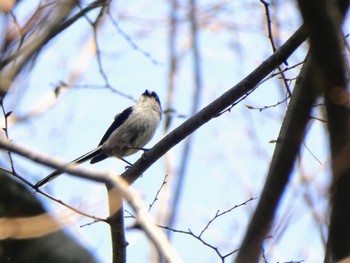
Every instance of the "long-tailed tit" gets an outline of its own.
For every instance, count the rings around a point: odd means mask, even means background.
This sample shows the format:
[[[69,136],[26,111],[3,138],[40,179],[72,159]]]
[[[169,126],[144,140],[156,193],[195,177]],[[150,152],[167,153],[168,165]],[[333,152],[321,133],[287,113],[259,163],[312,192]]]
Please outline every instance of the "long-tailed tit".
[[[161,106],[158,96],[154,91],[150,92],[147,89],[140,97],[136,104],[126,109],[115,117],[114,121],[103,136],[97,148],[74,160],[68,164],[80,164],[89,160],[91,164],[99,162],[109,157],[114,156],[125,161],[122,157],[131,155],[139,150],[152,139],[159,124],[162,115]],[[37,183],[34,187],[36,188],[40,187],[58,176],[62,173],[59,169],[52,173]]]

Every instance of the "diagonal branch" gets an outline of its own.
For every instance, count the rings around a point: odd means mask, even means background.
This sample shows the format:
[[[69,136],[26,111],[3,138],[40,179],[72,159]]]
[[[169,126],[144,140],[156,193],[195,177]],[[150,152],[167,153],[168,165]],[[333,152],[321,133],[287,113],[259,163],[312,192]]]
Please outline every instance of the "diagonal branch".
[[[279,65],[289,57],[306,39],[306,34],[304,27],[300,27],[280,48],[245,78],[225,93],[182,124],[160,141],[150,150],[144,153],[143,155],[132,167],[122,174],[122,177],[130,184],[136,181],[145,170],[174,146],[203,125],[212,119],[216,117],[222,112],[248,93],[252,92],[259,83]]]
[[[252,218],[235,262],[237,263],[254,262],[258,262],[261,251],[263,241],[266,236],[274,217],[279,202],[287,184],[303,139],[312,108],[314,102],[319,92],[320,77],[318,74],[318,62],[315,57],[308,56],[307,62],[304,65],[297,82],[284,120],[282,125],[277,143],[268,174],[259,203]],[[317,26],[322,32],[325,28],[317,24]],[[313,11],[315,15],[319,13]]]
[[[314,81],[312,71],[312,60],[309,56],[302,69],[299,78],[296,83],[292,97],[283,122],[281,128],[265,184],[257,207],[253,215],[235,262],[237,263],[250,262],[257,262],[260,255],[263,241],[266,237],[274,216],[276,209],[287,184],[302,142],[306,129],[312,107],[317,96],[316,92],[317,88]]]
[[[21,146],[10,143],[0,139],[0,148],[17,154],[36,162],[55,169],[59,169],[74,176],[98,182],[102,182],[106,184],[110,190],[109,195],[109,200],[118,200],[114,203],[117,204],[121,197],[125,199],[135,212],[136,216],[137,224],[140,225],[146,235],[154,244],[164,258],[170,263],[179,263],[181,260],[174,249],[170,244],[163,232],[157,227],[155,225],[147,209],[147,205],[143,201],[139,194],[130,188],[128,183],[122,178],[112,173],[107,173],[88,171],[81,169],[73,168],[64,164],[63,162],[58,162],[47,156],[45,156],[28,149]],[[110,211],[111,214],[115,213],[120,207],[114,207],[115,211]]]
[[[345,53],[341,24],[343,16],[335,5],[330,1],[324,0],[312,1],[298,1],[305,23],[310,33],[310,44],[313,55],[318,66],[317,69],[318,83],[324,94],[326,105],[326,110],[328,119],[327,123],[328,127],[332,165],[331,209],[330,222],[325,262],[338,262],[350,256],[350,228],[348,223],[350,219],[350,196],[349,192],[350,182],[350,124],[349,93],[347,88],[349,84],[348,75],[349,69],[344,55]],[[347,6],[344,10],[350,5],[349,1],[343,1]]]
[[[42,23],[46,26],[37,31],[36,35],[27,40],[27,44],[21,44],[21,50],[15,50],[7,57],[0,61],[0,67],[2,71],[0,77],[0,98],[4,97],[16,76],[21,72],[25,65],[29,62],[31,58],[35,57],[48,42],[88,12],[105,4],[106,0],[99,0],[92,3],[72,17],[68,19],[68,17],[75,6],[76,2],[75,0],[63,0],[54,9],[50,15],[49,23]]]
[[[50,17],[50,21],[45,24],[45,27],[41,27],[36,33],[35,36],[31,36],[23,47],[24,52],[21,55],[21,52],[17,50],[14,50],[16,57],[11,64],[8,64],[6,68],[1,67],[2,71],[0,77],[0,95],[1,99],[5,96],[13,81],[16,77],[23,69],[25,65],[29,62],[31,58],[35,57],[37,54],[48,41],[51,37],[51,36],[58,26],[60,24],[66,19],[71,12],[75,5],[75,1],[71,0],[63,0],[60,4],[56,6],[55,10]],[[20,55],[18,58],[18,53]]]
[[[86,7],[71,17],[67,19],[60,24],[58,25],[54,28],[50,28],[50,32],[42,39],[42,47],[46,44],[52,39],[63,31],[68,28],[74,23],[89,12],[94,9],[102,6],[105,4],[106,0],[96,0],[96,1],[90,4]],[[29,52],[29,47],[28,45],[25,47],[20,49],[15,52],[4,58],[0,61],[0,69],[4,68],[5,66],[19,58],[20,56],[24,55]],[[51,19],[53,14],[50,14]],[[27,31],[28,29],[24,30]],[[20,48],[22,45],[21,43]],[[19,40],[22,41],[24,40]]]

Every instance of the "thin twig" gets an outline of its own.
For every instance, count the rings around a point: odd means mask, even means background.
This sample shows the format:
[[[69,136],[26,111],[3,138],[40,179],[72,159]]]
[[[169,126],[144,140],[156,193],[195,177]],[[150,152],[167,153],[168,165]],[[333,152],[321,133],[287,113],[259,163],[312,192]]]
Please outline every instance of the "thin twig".
[[[226,210],[222,212],[221,213],[218,209],[215,215],[207,224],[200,233],[199,236],[200,237],[202,236],[204,232],[208,229],[211,223],[212,223],[218,218],[226,214],[239,207],[243,206],[252,201],[258,199],[253,197],[240,204],[234,206],[229,209]]]
[[[264,6],[266,17],[267,26],[268,30],[268,38],[269,38],[272,49],[272,50],[274,53],[277,49],[274,41],[272,27],[272,22],[269,9],[269,3],[268,3],[264,0],[260,0],[260,1]],[[281,66],[279,66],[277,67],[278,71],[282,77],[283,82],[287,92],[288,97],[292,96],[291,95],[291,93],[288,81]],[[285,64],[288,65],[287,61],[284,61]]]
[[[267,26],[268,32],[268,38],[269,38],[272,49],[272,50],[274,53],[277,49],[275,44],[274,41],[272,29],[272,22],[269,9],[269,3],[264,0],[260,0],[260,1],[264,6],[266,17]]]
[[[71,210],[80,215],[94,220],[94,221],[103,222],[107,223],[107,220],[102,218],[91,215],[84,212],[80,210],[73,207],[74,206],[69,205],[66,203],[58,199],[39,189],[36,189],[36,193],[38,193],[59,204]]]
[[[155,196],[152,202],[151,203],[150,205],[149,203],[149,207],[148,211],[150,212],[151,209],[155,203],[158,199],[158,197],[161,191],[167,182],[166,180],[168,175],[165,175],[165,176],[162,183]]]
[[[258,205],[248,226],[239,252],[235,261],[236,263],[251,262],[256,262],[260,256],[262,243],[270,227],[276,212],[276,208],[281,200],[281,197],[289,181],[295,160],[299,153],[300,146],[303,141],[310,113],[317,96],[316,87],[314,83],[312,65],[310,59],[303,66],[300,75],[299,82],[297,82],[281,127],[272,159],[267,176]],[[271,192],[275,193],[272,196]],[[308,87],[306,90],[304,87]]]
[[[108,15],[114,26],[117,31],[124,40],[135,50],[139,52],[151,61],[152,64],[157,65],[162,65],[162,63],[161,63],[152,56],[151,53],[143,49],[133,40],[131,36],[130,36],[120,27],[118,22],[113,18],[112,14],[108,11]]]
[[[255,110],[259,110],[260,112],[266,109],[273,108],[278,106],[286,102],[290,97],[288,95],[287,97],[282,100],[283,101],[278,101],[278,102],[274,104],[261,107],[254,107],[249,105],[245,105],[248,109]]]
[[[196,239],[202,243],[204,245],[215,251],[216,254],[220,257],[221,261],[221,262],[225,262],[225,258],[237,252],[238,250],[239,249],[235,249],[228,253],[224,255],[220,252],[219,248],[213,245],[212,245],[204,240],[203,239],[201,236],[194,234],[189,228],[187,231],[183,230],[179,230],[165,226],[161,226],[157,225],[161,228],[175,233],[185,234],[190,236]]]
[[[39,189],[36,189],[36,192],[46,197],[75,212],[83,216],[93,219],[93,220],[106,222],[106,220],[101,218],[96,217],[83,212],[67,204],[62,201],[57,199],[50,195],[44,192]],[[19,175],[16,171],[14,163],[12,156],[12,152],[8,151],[9,160],[10,160],[11,171],[3,168],[0,168],[3,171],[14,176],[25,184],[32,188],[33,188],[33,184],[23,177]],[[10,141],[9,137],[8,128],[8,118],[10,117],[11,113],[12,112],[6,112],[5,107],[4,109],[3,103],[1,103],[1,107],[5,122],[5,126],[3,129],[5,133],[7,140]]]
[[[4,127],[3,129],[5,133],[5,135],[8,141],[10,141],[9,137],[8,128],[8,119],[12,113],[12,111],[6,112],[5,107],[4,109],[3,101],[1,101],[1,107],[4,118]],[[11,152],[9,151],[8,150],[8,154],[10,162],[11,169],[13,174],[16,175],[15,167],[14,164]]]
[[[234,206],[222,212],[218,210],[212,219],[208,221],[208,222],[203,228],[198,235],[194,233],[191,229],[185,230],[180,230],[167,226],[162,226],[158,225],[159,227],[163,229],[168,230],[174,233],[179,233],[189,235],[196,239],[206,246],[215,251],[215,252],[220,258],[222,262],[225,262],[225,259],[229,256],[238,251],[238,249],[235,249],[230,252],[226,254],[222,254],[222,253],[219,248],[215,246],[204,240],[202,236],[204,233],[215,220],[224,215],[231,212],[235,209],[239,207],[243,206],[250,202],[254,200],[256,200],[256,198],[251,198],[239,204]]]
[[[129,188],[129,185],[123,178],[112,173],[105,173],[92,171],[88,171],[66,165],[65,163],[56,161],[50,157],[42,155],[24,147],[7,142],[3,140],[0,140],[0,148],[20,155],[33,161],[47,166],[52,168],[61,170],[64,172],[80,178],[84,178],[96,182],[102,182],[110,186],[109,194],[115,195],[115,198],[111,198],[108,200],[114,200],[122,197],[126,200],[136,213],[136,219],[138,223],[142,228],[144,232],[157,248],[164,258],[170,263],[178,263],[182,261],[163,233],[154,225],[153,221],[148,212],[144,203],[139,194]],[[117,211],[110,211],[110,213],[117,212]]]
[[[109,81],[108,76],[104,69],[102,59],[102,55],[101,50],[99,46],[98,35],[98,30],[104,21],[106,15],[106,11],[108,13],[109,8],[109,4],[104,4],[106,5],[103,5],[96,18],[95,21],[91,21],[89,17],[85,14],[84,15],[86,19],[91,26],[93,30],[93,40],[94,40],[97,63],[99,70],[100,74],[104,80],[105,84],[103,87],[111,91],[112,92],[127,98],[132,99],[133,99],[131,96],[124,93],[113,87]]]

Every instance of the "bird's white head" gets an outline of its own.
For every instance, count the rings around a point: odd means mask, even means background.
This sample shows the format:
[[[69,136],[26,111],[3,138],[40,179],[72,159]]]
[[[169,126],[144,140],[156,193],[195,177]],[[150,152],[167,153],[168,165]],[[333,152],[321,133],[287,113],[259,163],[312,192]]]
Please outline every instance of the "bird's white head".
[[[151,99],[155,100],[160,106],[160,101],[158,95],[155,93],[157,92],[145,90],[145,92],[141,95],[140,100],[142,99],[143,100]]]
[[[147,108],[149,108],[158,112],[161,113],[161,104],[158,95],[157,96],[156,92],[152,91],[145,90],[145,91],[140,97],[136,104],[137,105],[142,105],[142,107]]]

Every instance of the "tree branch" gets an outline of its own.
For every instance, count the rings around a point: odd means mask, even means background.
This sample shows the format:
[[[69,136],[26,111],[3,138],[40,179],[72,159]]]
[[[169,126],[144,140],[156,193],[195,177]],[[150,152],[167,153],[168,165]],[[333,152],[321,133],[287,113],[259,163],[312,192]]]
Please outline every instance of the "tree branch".
[[[12,144],[0,139],[0,148],[17,154],[27,158],[33,161],[55,169],[59,169],[66,173],[70,174],[77,177],[99,182],[103,182],[108,186],[109,192],[109,200],[115,202],[112,204],[113,210],[109,213],[114,214],[121,208],[116,205],[122,197],[128,202],[135,212],[136,216],[137,224],[139,224],[147,236],[154,244],[162,256],[170,263],[177,263],[181,261],[175,250],[173,248],[164,234],[159,228],[155,226],[151,217],[141,197],[134,191],[130,188],[128,183],[123,178],[112,173],[104,173],[84,170],[75,168],[68,166],[62,162],[56,161],[51,158],[32,151],[21,146]]]
[[[143,154],[141,158],[135,162],[133,166],[122,174],[122,177],[130,184],[136,181],[145,170],[174,146],[203,125],[212,119],[216,117],[223,111],[229,107],[246,94],[254,90],[259,83],[279,65],[285,61],[306,39],[306,33],[304,27],[302,26],[273,54],[259,66],[240,82],[225,93],[182,124],[160,141],[151,149]]]
[[[235,262],[237,263],[258,262],[263,242],[272,223],[276,209],[287,184],[302,141],[305,133],[307,124],[313,104],[319,92],[319,81],[320,77],[318,70],[318,62],[314,57],[308,56],[307,62],[304,65],[297,82],[285,117],[280,132],[279,136],[267,177],[259,203],[254,213]],[[317,28],[324,30],[317,23]]]
[[[46,25],[38,30],[33,37],[27,39],[26,43],[21,44],[19,50],[17,49],[10,53],[7,57],[0,61],[0,67],[1,71],[0,80],[0,98],[4,97],[11,84],[14,79],[21,71],[31,58],[35,57],[38,53],[48,42],[83,16],[88,12],[98,7],[103,6],[106,2],[106,0],[98,0],[92,3],[72,17],[68,19],[67,18],[76,4],[76,0],[64,0],[57,4],[49,16],[50,16],[49,22],[40,24]]]
[[[338,8],[330,1],[324,0],[310,1],[298,1],[302,15],[310,35],[310,42],[311,50],[317,64],[317,69],[318,85],[323,89],[326,104],[326,108],[328,120],[328,126],[332,164],[332,174],[331,205],[332,213],[331,213],[325,262],[337,262],[350,256],[350,194],[349,190],[350,186],[350,123],[349,94],[347,88],[349,83],[348,78],[349,69],[344,54],[344,44],[341,26],[341,22],[345,12],[340,13]],[[349,1],[346,1],[349,7]]]
[[[284,119],[282,124],[271,163],[262,193],[259,202],[248,227],[240,249],[235,262],[237,263],[254,262],[258,262],[261,251],[263,241],[266,237],[272,223],[276,209],[287,184],[302,142],[312,107],[317,96],[316,92],[317,88],[314,84],[312,65],[312,59],[309,57],[303,67],[297,81]]]

